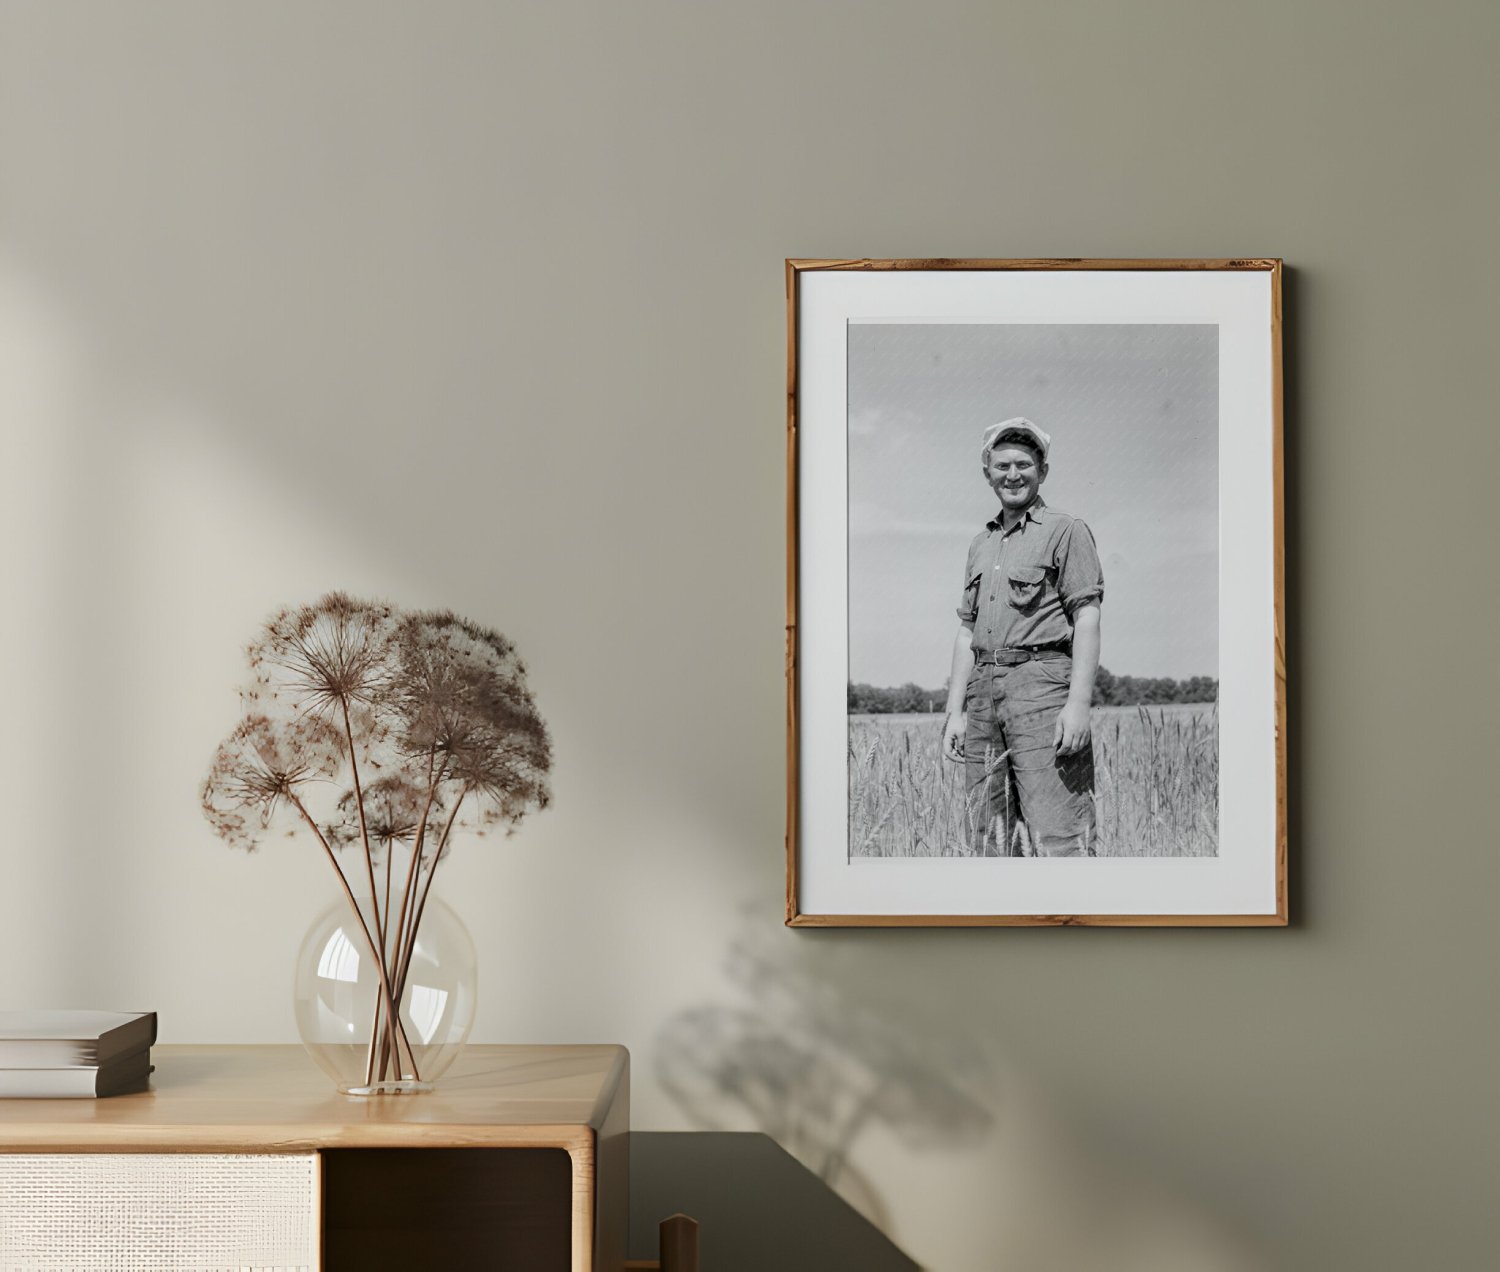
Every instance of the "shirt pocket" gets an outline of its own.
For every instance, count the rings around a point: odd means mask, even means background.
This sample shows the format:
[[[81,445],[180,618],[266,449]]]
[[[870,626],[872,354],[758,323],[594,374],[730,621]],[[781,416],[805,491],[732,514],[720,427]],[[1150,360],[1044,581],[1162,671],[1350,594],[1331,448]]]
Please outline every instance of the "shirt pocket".
[[[1035,566],[1015,566],[1010,569],[1008,576],[1008,600],[1011,608],[1023,613],[1035,610],[1042,597],[1046,584],[1046,569]]]

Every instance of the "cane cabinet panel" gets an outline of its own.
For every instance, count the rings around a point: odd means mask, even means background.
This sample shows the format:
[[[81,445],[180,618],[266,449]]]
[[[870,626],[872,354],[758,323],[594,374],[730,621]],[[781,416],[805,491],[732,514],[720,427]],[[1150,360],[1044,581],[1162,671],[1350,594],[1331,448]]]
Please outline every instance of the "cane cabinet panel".
[[[7,1272],[221,1272],[250,1268],[372,1272],[448,1267],[573,1272],[617,1272],[624,1264],[628,1217],[628,1056],[615,1046],[472,1046],[434,1093],[366,1098],[339,1096],[299,1047],[157,1047],[150,1091],[98,1100],[0,1100],[0,1267]]]

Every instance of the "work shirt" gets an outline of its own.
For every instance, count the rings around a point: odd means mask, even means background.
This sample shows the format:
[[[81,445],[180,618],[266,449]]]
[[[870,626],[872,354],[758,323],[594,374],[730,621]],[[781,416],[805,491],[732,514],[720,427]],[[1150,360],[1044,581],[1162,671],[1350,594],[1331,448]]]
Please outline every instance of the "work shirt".
[[[1081,606],[1103,600],[1102,572],[1093,536],[1084,522],[1048,506],[1039,497],[1008,532],[997,517],[970,543],[964,577],[965,584],[958,614],[963,625],[973,630],[972,647],[979,654],[1005,649],[1071,645],[1074,615]]]

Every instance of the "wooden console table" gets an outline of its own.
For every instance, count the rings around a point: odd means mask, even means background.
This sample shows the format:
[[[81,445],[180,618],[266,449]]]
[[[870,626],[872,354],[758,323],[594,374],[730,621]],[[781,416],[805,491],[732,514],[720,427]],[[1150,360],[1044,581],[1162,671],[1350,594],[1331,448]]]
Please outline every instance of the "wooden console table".
[[[96,1100],[0,1100],[0,1167],[47,1169],[47,1162],[79,1164],[71,1155],[214,1155],[232,1183],[227,1190],[183,1198],[180,1184],[171,1192],[186,1224],[222,1195],[244,1203],[232,1185],[235,1162],[303,1157],[303,1178],[309,1178],[314,1246],[310,1267],[327,1272],[456,1268],[522,1268],[537,1272],[615,1272],[624,1267],[628,1227],[628,1054],[619,1046],[469,1046],[432,1094],[367,1097],[341,1097],[300,1046],[162,1046],[152,1049],[156,1069],[148,1092]],[[0,1209],[0,1264],[6,1261],[4,1212]],[[89,1207],[87,1194],[71,1201],[75,1214]],[[239,1253],[234,1268],[254,1265]]]

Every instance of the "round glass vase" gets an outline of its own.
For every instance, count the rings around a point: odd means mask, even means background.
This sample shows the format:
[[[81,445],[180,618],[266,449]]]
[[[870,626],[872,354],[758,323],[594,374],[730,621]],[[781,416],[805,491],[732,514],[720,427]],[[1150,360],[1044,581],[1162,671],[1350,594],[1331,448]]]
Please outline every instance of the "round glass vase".
[[[359,898],[361,924],[346,901],[339,901],[319,915],[304,937],[297,960],[295,990],[296,1024],[304,1046],[342,1093],[359,1096],[427,1092],[455,1060],[471,1029],[477,1004],[477,961],[472,940],[455,912],[435,896],[428,896],[403,976],[389,940],[388,975],[383,978],[365,927],[375,934],[373,907],[368,898]],[[396,1029],[387,1027],[386,984],[401,994]]]

